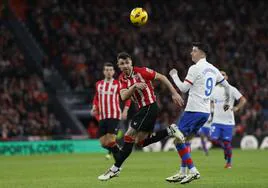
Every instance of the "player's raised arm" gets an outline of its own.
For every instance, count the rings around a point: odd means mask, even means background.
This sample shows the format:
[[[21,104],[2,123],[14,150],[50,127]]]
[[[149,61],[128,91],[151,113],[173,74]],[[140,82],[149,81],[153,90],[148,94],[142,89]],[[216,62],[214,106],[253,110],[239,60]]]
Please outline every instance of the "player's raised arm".
[[[172,69],[169,73],[169,74],[178,88],[179,88],[181,92],[185,93],[188,92],[188,91],[192,86],[195,79],[196,79],[197,73],[195,73],[195,69],[192,65],[189,70],[185,79],[183,83],[178,76],[177,70],[176,69]]]
[[[173,101],[178,105],[181,106],[185,103],[184,102],[180,95],[178,94],[176,90],[172,85],[168,79],[166,78],[167,77],[159,73],[156,73],[155,78],[155,80],[159,80],[161,82],[165,85],[166,85],[170,92],[171,92]]]

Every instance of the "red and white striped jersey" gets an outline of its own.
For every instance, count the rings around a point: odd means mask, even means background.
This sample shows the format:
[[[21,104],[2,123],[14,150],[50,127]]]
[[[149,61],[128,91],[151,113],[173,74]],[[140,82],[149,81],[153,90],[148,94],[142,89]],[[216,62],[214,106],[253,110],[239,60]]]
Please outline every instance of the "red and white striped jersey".
[[[121,119],[121,113],[119,97],[119,93],[120,89],[119,85],[119,81],[114,79],[109,80],[111,81],[103,80],[101,80],[96,83],[96,90],[94,98],[93,103],[97,108],[98,110],[99,120],[106,119]],[[130,106],[132,100],[128,100],[125,102],[125,106]]]
[[[133,67],[132,73],[128,76],[123,73],[122,72],[119,78],[120,86],[120,90],[129,88],[131,86],[135,83],[139,82],[143,82],[147,84],[147,86],[145,89],[141,90],[136,90],[132,96],[131,99],[137,103],[139,108],[146,106],[155,102],[156,102],[156,97],[154,93],[154,89],[152,84],[152,80],[154,80],[156,73],[155,71],[150,69],[146,67]]]

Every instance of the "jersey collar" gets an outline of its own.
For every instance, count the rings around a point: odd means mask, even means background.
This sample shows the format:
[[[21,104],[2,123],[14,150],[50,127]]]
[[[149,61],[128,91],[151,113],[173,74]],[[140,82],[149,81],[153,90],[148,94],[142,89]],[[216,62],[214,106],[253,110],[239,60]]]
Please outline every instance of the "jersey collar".
[[[195,64],[204,63],[202,62],[207,62],[206,59],[207,58],[202,58]]]
[[[112,78],[109,82],[105,77],[104,82],[108,82],[109,83],[113,82],[114,78]]]

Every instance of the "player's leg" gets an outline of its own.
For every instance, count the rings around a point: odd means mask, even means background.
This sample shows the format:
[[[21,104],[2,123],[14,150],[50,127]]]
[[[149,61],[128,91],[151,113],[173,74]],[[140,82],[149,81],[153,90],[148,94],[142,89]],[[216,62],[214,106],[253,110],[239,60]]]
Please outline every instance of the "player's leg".
[[[184,184],[200,178],[200,174],[194,164],[190,154],[191,152],[189,148],[190,148],[190,142],[191,138],[195,136],[200,128],[201,128],[208,119],[209,115],[209,113],[192,112],[188,112],[184,114],[184,117],[180,123],[179,129],[186,135],[186,141],[185,143],[181,143],[176,145],[177,150],[182,160],[186,165],[189,170],[189,174],[179,182],[182,184]]]
[[[113,154],[114,157],[116,152],[117,153],[119,149],[118,145],[116,142],[116,135],[117,133],[119,120],[115,119],[105,119],[100,121],[100,131],[99,129],[100,140],[102,147],[108,150],[109,153],[105,156],[107,160],[108,159],[112,157],[108,154],[110,153]]]
[[[107,128],[106,141],[106,146],[109,151],[113,154],[113,155],[115,159],[118,154],[119,150],[120,150],[118,145],[116,141],[116,137],[118,132],[119,124],[120,120],[116,119],[109,119],[107,123],[108,124]]]
[[[206,156],[208,156],[208,150],[206,146],[206,142],[207,134],[208,134],[207,132],[209,128],[205,127],[201,127],[198,133],[199,137],[200,136],[202,148]]]
[[[175,124],[173,124],[167,127],[167,128],[153,133],[143,139],[140,138],[138,143],[138,146],[143,147],[147,146],[151,144],[159,141],[169,136],[173,136],[178,138],[182,140],[183,139],[184,139],[183,135],[179,130]],[[150,109],[148,109],[148,113],[149,115],[144,118],[142,123],[142,127],[138,127],[139,130],[144,132],[148,135],[147,133],[149,133],[153,131],[155,123],[157,118],[158,112],[158,108],[156,103],[155,103],[150,106]]]
[[[104,181],[105,181],[117,176],[120,172],[121,168],[121,166],[123,163],[128,157],[131,154],[134,143],[136,138],[137,132],[136,130],[131,127],[129,127],[128,131],[125,133],[123,146],[121,150],[118,153],[115,158],[115,164],[110,168],[103,174],[98,177],[99,180]]]
[[[143,140],[141,140],[138,144],[139,146],[144,147],[145,147],[153,143],[160,141],[165,138],[169,136],[173,136],[181,140],[184,140],[184,137],[180,130],[179,130],[175,124],[173,124],[167,127],[167,128],[153,133],[148,136]]]
[[[221,130],[219,124],[212,123],[214,124],[211,125],[210,134],[210,138],[211,140],[214,145],[218,145],[222,146],[221,142],[223,141],[220,140]]]
[[[106,135],[102,136],[99,138],[99,140],[100,142],[102,147],[106,149],[107,149],[108,152],[107,153],[105,156],[105,157],[107,160],[111,159],[112,155],[111,157],[112,153],[107,146],[107,142]]]
[[[179,168],[179,172],[171,176],[166,178],[165,180],[169,182],[179,182],[186,177],[188,168],[186,160],[181,159],[181,164]],[[189,142],[182,143],[180,140],[175,139],[174,142],[176,148],[180,157],[181,157],[182,153],[185,152],[190,153],[190,146]],[[184,159],[190,155],[185,154],[187,155],[183,156],[184,158]]]
[[[125,142],[121,152],[120,150],[120,156],[116,161],[115,166],[119,168],[120,168],[123,163],[130,154],[132,151],[133,146],[134,142],[139,143],[147,137],[148,137],[149,133],[153,130],[156,118],[157,118],[157,114],[158,108],[156,102],[152,104],[144,107],[140,109],[140,110],[137,114],[136,113],[132,119],[129,130],[127,132],[125,138]]]
[[[226,161],[225,168],[231,168],[232,166],[232,144],[231,146],[232,136],[233,126],[225,125],[222,126],[223,131],[222,138],[223,142],[223,146],[225,158]]]
[[[106,144],[106,136],[108,127],[106,121],[107,120],[100,120],[99,127],[99,133],[98,131],[99,140],[101,144],[102,147],[108,150],[109,153],[109,150],[106,146],[107,142]]]
[[[179,172],[179,174],[176,174],[167,178],[166,177],[166,181],[173,182],[179,182],[187,176],[186,171],[188,168],[190,169],[194,168],[193,170],[195,169],[193,163],[192,159],[191,159],[189,147],[189,142],[181,142],[181,141],[176,139],[175,142],[175,146],[179,156],[180,156],[181,160],[181,166]],[[179,124],[179,128],[180,130],[184,135],[184,136],[188,137],[188,141],[190,139],[189,136],[191,136],[192,127],[193,123],[197,120],[195,116],[195,113],[187,112],[185,112],[180,120]],[[177,177],[177,179],[175,178],[173,177]]]
[[[107,133],[106,136],[106,145],[105,145],[111,155],[112,154],[114,157],[115,159],[116,157],[117,156],[119,151],[120,151],[120,149],[117,143],[116,142],[116,136],[115,134]]]

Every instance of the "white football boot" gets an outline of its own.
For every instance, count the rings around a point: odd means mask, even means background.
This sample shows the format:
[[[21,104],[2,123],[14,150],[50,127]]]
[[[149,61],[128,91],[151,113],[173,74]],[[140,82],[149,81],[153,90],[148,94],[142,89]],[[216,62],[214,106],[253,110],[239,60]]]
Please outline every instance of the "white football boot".
[[[176,173],[176,174],[166,178],[165,180],[169,182],[181,182],[181,180],[183,180],[187,175],[184,173],[178,172],[180,173]]]
[[[119,167],[117,171],[113,171],[110,169],[109,169],[103,174],[99,176],[98,175],[98,179],[102,181],[106,181],[114,177],[117,177],[118,176],[120,172],[120,168]]]
[[[187,176],[183,179],[182,179],[180,183],[183,184],[189,183],[194,180],[199,179],[201,177],[199,172],[197,171],[195,172],[189,172]]]
[[[183,144],[185,141],[185,139],[183,134],[178,128],[176,124],[172,124],[168,127],[169,131],[169,135],[174,137],[181,141]]]

